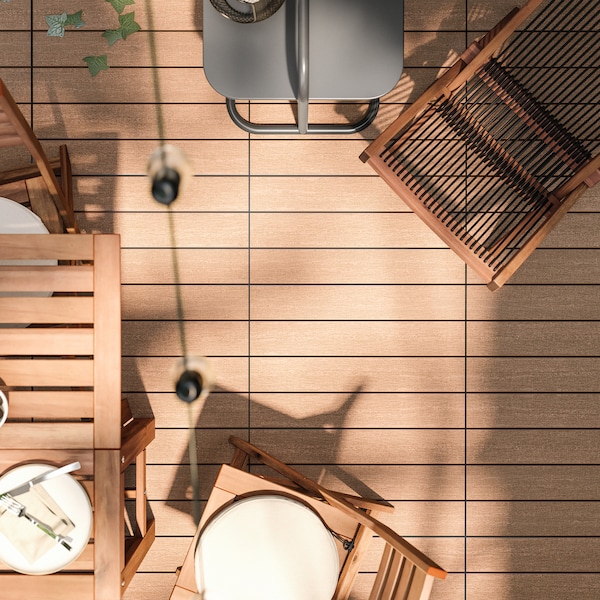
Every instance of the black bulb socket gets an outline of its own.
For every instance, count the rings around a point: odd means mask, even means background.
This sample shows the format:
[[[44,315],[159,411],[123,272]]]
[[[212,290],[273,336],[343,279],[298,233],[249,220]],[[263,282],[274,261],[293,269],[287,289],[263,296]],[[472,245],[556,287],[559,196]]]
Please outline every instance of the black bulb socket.
[[[175,169],[168,167],[162,167],[155,175],[152,182],[152,194],[155,200],[162,204],[169,205],[177,198],[181,179],[180,174]]]
[[[199,398],[203,390],[203,381],[201,375],[195,371],[186,370],[180,376],[176,384],[176,394],[179,399],[187,403],[191,403]]]

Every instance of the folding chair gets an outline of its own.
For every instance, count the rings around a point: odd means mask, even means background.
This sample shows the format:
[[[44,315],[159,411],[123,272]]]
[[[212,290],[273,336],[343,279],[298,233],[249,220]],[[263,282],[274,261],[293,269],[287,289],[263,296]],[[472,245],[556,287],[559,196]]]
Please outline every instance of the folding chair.
[[[587,189],[600,181],[600,116],[598,112],[598,54],[600,47],[600,18],[596,0],[573,3],[566,0],[530,0],[520,9],[514,9],[498,26],[468,48],[455,64],[363,151],[361,159],[369,164],[428,226],[495,291],[507,281]]]
[[[435,578],[445,579],[446,572],[430,559],[375,518],[380,513],[393,511],[393,507],[386,502],[369,500],[328,490],[250,443],[232,436],[229,442],[236,448],[231,464],[222,466],[171,595],[171,600],[191,600],[211,593],[209,574],[202,571],[210,566],[202,555],[203,545],[211,528],[219,527],[246,503],[270,502],[266,508],[268,521],[271,508],[283,505],[288,501],[302,503],[321,520],[321,529],[335,547],[335,578],[329,590],[311,589],[315,579],[311,576],[302,577],[297,585],[307,588],[303,594],[293,596],[314,599],[325,597],[340,600],[348,598],[373,534],[379,536],[385,542],[382,557],[369,598],[373,600],[428,599]],[[288,539],[287,547],[278,547],[272,552],[284,554],[292,546],[293,561],[304,562],[297,554],[304,547],[290,526],[293,520],[288,518],[276,531],[258,528],[263,520],[258,511],[255,518],[244,519],[250,528],[250,548],[244,546],[245,535],[241,527],[235,529],[233,539],[219,542],[232,541],[221,564],[216,566],[225,570],[225,577],[232,581],[240,577],[239,568],[242,563],[253,568],[284,568],[270,565],[265,557],[252,552],[254,534],[257,544],[276,536],[277,531]],[[275,477],[253,475],[244,470],[249,460],[257,461],[275,473]],[[309,547],[309,554],[320,556],[321,549]],[[243,581],[249,590],[254,583]],[[275,596],[266,593],[265,598]]]
[[[79,231],[74,218],[72,189],[71,166],[66,145],[60,145],[60,157],[52,162],[48,159],[40,143],[2,80],[0,78],[0,147],[25,146],[33,158],[35,164],[0,172],[0,185],[21,181],[25,183],[32,211],[39,216],[50,233],[75,233]],[[60,185],[57,179],[56,173],[60,175]]]
[[[56,466],[78,461],[82,468],[74,473],[89,495],[93,511],[93,532],[81,555],[57,573],[34,577],[15,572],[8,564],[0,564],[0,584],[3,599],[12,600],[23,598],[116,600],[120,598],[155,538],[154,519],[147,513],[145,487],[146,447],[154,437],[154,418],[132,418],[128,405],[121,397],[120,238],[116,235],[16,235],[0,235],[0,383],[8,399],[8,420],[0,429],[0,475],[4,476],[25,465],[40,463]],[[135,489],[125,489],[126,478],[135,477]],[[125,530],[125,508],[132,526],[130,531]],[[3,538],[2,545],[6,550],[10,541]]]

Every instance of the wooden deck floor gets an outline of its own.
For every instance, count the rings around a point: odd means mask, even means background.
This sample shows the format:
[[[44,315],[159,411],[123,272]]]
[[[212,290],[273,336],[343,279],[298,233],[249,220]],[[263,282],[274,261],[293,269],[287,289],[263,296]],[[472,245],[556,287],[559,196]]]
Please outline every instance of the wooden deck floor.
[[[124,12],[134,11],[142,30],[109,47],[101,32],[118,27],[117,15],[108,3],[97,0],[13,0],[0,4],[0,73],[50,153],[66,140],[72,157],[78,222],[88,232],[118,232],[122,235],[123,388],[139,412],[156,415],[156,439],[149,449],[148,497],[157,522],[157,539],[124,598],[166,600],[194,530],[191,513],[186,411],[171,392],[170,369],[181,353],[175,282],[180,279],[188,351],[210,357],[217,374],[217,388],[195,415],[202,498],[206,499],[220,463],[229,461],[228,434],[245,437],[335,488],[383,496],[397,507],[387,521],[450,572],[447,580],[434,585],[433,599],[562,600],[599,597],[600,513],[600,186],[586,195],[504,289],[492,294],[387,188],[358,157],[367,144],[477,36],[495,24],[514,4],[514,0],[405,0],[405,69],[398,86],[386,97],[375,123],[363,133],[347,137],[259,137],[246,135],[228,119],[223,98],[211,89],[203,73],[201,0],[137,1]],[[149,196],[145,164],[161,137],[184,149],[193,164],[194,180],[170,213]],[[82,10],[85,27],[67,30],[64,37],[47,37],[45,15]],[[292,118],[288,105],[253,103],[249,109],[254,119]],[[347,119],[356,106],[311,106],[312,119]],[[82,58],[106,53],[111,68],[92,79]]]

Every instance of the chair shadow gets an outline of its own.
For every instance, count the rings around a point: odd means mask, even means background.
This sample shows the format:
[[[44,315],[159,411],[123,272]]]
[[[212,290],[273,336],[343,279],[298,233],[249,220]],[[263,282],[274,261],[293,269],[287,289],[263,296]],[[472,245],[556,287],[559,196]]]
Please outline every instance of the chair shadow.
[[[384,499],[380,495],[349,472],[336,464],[348,415],[361,394],[362,386],[359,386],[343,400],[341,404],[334,409],[302,418],[294,418],[245,396],[220,388],[215,389],[208,397],[195,423],[196,446],[202,467],[207,463],[202,462],[203,444],[201,431],[214,427],[215,420],[220,423],[220,429],[225,429],[226,421],[222,414],[223,406],[221,401],[226,394],[228,405],[246,405],[251,420],[253,413],[260,413],[260,422],[265,423],[286,422],[286,427],[296,431],[305,429],[326,431],[325,441],[319,446],[319,463],[327,466],[328,474],[334,477],[355,494],[373,499]],[[189,450],[187,450],[179,457],[177,470],[166,503],[171,508],[182,511],[182,501],[190,498],[191,482]],[[253,427],[249,426],[243,430],[231,428],[230,433],[252,440]],[[249,470],[253,472],[253,465],[249,465]],[[181,497],[184,489],[185,497]],[[204,488],[201,495],[205,493]]]

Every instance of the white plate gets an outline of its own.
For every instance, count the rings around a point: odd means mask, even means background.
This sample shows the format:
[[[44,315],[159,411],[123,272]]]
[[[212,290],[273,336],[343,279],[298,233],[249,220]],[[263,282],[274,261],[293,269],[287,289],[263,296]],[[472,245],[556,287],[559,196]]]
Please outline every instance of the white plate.
[[[68,534],[73,539],[71,552],[58,544],[33,564],[29,563],[14,547],[10,540],[0,532],[0,559],[14,570],[28,575],[44,575],[56,572],[67,566],[79,556],[87,545],[90,537],[92,525],[92,509],[90,501],[84,487],[68,473],[42,483],[43,487],[72,521],[76,527]],[[19,466],[5,473],[0,479],[0,493],[6,492],[51,469],[54,465],[40,463]]]
[[[0,234],[48,234],[49,232],[39,217],[29,209],[14,201],[0,196]],[[5,260],[0,262],[1,266],[17,265],[56,265],[59,263],[55,260]],[[46,297],[51,296],[53,292],[49,290],[47,291],[33,292],[6,292],[0,293],[0,297],[16,297],[31,296]],[[0,328],[7,327],[27,327],[27,323],[21,324],[3,324],[0,317]]]

